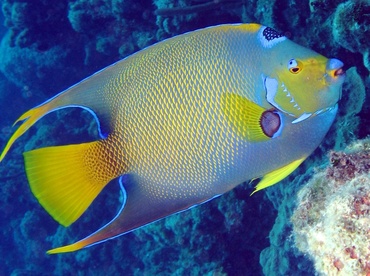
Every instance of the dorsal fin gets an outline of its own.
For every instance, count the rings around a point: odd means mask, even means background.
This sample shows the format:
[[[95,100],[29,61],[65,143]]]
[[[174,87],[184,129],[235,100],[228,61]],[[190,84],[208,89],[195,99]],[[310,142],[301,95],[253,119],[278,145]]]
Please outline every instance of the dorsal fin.
[[[115,106],[113,105],[116,103],[113,98],[117,91],[112,84],[117,78],[117,74],[113,74],[111,69],[115,66],[123,66],[122,61],[121,61],[106,68],[85,79],[62,92],[38,106],[29,110],[20,116],[18,120],[13,124],[23,121],[23,122],[13,134],[8,141],[0,156],[0,162],[1,162],[9,150],[13,143],[41,118],[51,112],[68,107],[79,107],[87,110],[93,115],[97,122],[101,138],[106,138],[113,128],[112,123],[113,114]]]

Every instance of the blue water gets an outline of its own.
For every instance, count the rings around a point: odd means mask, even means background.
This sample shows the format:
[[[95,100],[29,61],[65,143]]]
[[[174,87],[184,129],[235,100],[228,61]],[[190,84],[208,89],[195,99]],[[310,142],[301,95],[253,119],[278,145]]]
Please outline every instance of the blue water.
[[[58,225],[40,206],[30,191],[24,171],[22,152],[39,147],[92,141],[98,137],[96,126],[90,114],[77,109],[59,111],[44,118],[17,141],[0,166],[0,275],[229,275],[314,275],[312,262],[298,252],[291,237],[292,228],[289,220],[295,204],[295,195],[299,187],[294,182],[296,176],[306,174],[304,179],[308,179],[314,165],[326,164],[326,151],[336,146],[338,150],[354,139],[369,135],[368,115],[369,101],[365,102],[363,110],[356,117],[362,128],[350,129],[351,135],[338,135],[337,131],[347,119],[346,114],[352,107],[347,104],[351,98],[350,91],[344,89],[338,120],[323,144],[295,174],[276,186],[249,197],[254,186],[245,183],[223,196],[205,204],[142,228],[119,238],[73,253],[58,255],[45,255],[48,249],[73,242],[86,236],[100,227],[114,216],[119,208],[119,190],[117,181],[112,181],[83,216],[73,226],[66,228]],[[324,55],[341,59],[347,68],[355,66],[365,83],[369,83],[368,69],[363,61],[364,49],[345,41],[333,41],[331,28],[345,29],[347,26],[335,26],[326,18],[338,9],[338,4],[321,1],[277,1],[273,6],[274,1],[223,1],[218,2],[192,1],[173,2],[122,0],[90,1],[86,0],[74,1],[28,1],[2,0],[4,27],[0,28],[2,39],[0,51],[0,149],[4,146],[12,131],[11,125],[22,113],[105,66],[149,45],[174,35],[203,27],[225,23],[256,22],[276,28],[291,39]],[[370,27],[370,23],[361,8],[354,21],[359,21],[365,33]]]

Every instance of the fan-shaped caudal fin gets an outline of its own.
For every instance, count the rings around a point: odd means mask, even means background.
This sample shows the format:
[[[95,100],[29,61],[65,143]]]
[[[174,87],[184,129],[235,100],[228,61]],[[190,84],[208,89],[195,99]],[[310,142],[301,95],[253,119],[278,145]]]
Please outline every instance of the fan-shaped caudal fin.
[[[64,226],[68,226],[78,219],[105,186],[113,179],[125,173],[125,165],[121,158],[110,148],[110,136],[107,139],[88,143],[73,145],[50,147],[38,149],[24,153],[26,171],[31,190],[39,202],[54,219]]]
[[[47,251],[48,254],[53,254],[70,252],[78,250],[116,237],[127,233],[133,230],[174,213],[184,210],[205,200],[176,201],[150,197],[146,194],[144,190],[140,188],[142,183],[130,180],[132,176],[126,175],[122,178],[124,178],[125,189],[123,188],[122,179],[120,179],[121,189],[124,194],[124,202],[119,212],[114,219],[97,231],[89,236],[73,244],[57,248]]]

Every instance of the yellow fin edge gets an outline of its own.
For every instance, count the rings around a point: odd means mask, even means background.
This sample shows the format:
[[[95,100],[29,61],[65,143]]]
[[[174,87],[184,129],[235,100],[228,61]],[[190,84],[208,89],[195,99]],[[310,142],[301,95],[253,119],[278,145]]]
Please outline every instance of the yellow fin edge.
[[[265,175],[260,181],[255,188],[255,190],[250,194],[252,195],[256,192],[273,185],[277,183],[285,178],[293,172],[306,158],[306,157],[299,159],[292,162],[285,166],[271,172]]]
[[[52,254],[56,254],[73,252],[81,249],[85,247],[90,244],[90,243],[84,240],[82,240],[72,244],[68,245],[52,249],[47,251],[46,253],[51,255]]]
[[[13,134],[8,141],[6,145],[0,155],[0,162],[2,161],[13,144],[17,139],[21,136],[36,122],[48,112],[47,106],[43,105],[38,107],[37,107],[27,111],[18,118],[13,125],[13,128],[19,121],[24,121],[19,127]]]

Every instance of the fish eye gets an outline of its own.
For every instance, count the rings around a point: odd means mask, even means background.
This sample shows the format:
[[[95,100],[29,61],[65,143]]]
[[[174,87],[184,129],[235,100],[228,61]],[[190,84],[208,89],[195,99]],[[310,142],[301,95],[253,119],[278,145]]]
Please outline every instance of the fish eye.
[[[295,74],[299,73],[302,69],[302,65],[301,67],[299,63],[297,60],[293,59],[292,59],[290,60],[289,60],[288,64],[288,68],[291,73]]]

